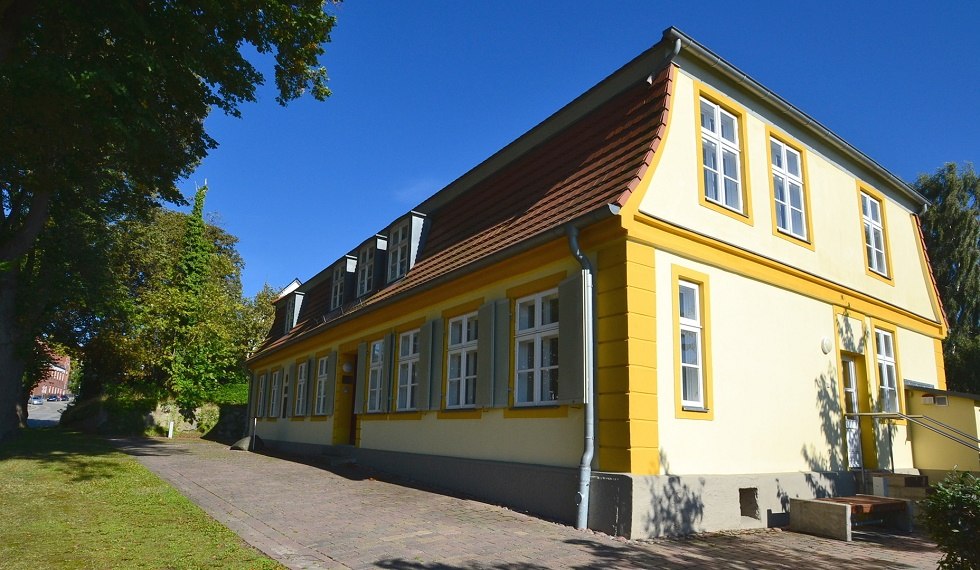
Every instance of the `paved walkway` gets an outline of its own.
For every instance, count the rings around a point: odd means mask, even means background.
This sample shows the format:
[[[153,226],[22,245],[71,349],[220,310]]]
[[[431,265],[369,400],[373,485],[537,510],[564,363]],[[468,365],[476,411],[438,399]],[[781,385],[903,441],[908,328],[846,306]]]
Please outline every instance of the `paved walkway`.
[[[213,442],[128,439],[114,442],[256,548],[291,568],[378,568],[434,570],[479,569],[520,570],[610,568],[679,568],[738,569],[756,568],[824,570],[847,568],[936,568],[940,555],[933,544],[918,537],[863,534],[858,541],[847,543],[776,530],[709,535],[677,540],[627,541],[551,523],[496,506],[448,496],[380,480],[355,467],[329,469],[262,455],[232,450]]]

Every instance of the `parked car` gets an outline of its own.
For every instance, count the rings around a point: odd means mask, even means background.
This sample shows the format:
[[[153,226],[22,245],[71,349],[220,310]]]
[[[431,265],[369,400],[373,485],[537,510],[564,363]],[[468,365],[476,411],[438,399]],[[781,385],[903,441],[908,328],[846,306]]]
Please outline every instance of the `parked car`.
[[[61,395],[60,397],[60,401],[66,402],[70,399],[68,395]]]
[[[58,401],[58,396],[54,395],[52,395],[47,398],[47,401]]]
[[[29,403],[35,405],[41,405],[45,402],[44,401],[42,397],[38,395],[32,395],[30,398]]]

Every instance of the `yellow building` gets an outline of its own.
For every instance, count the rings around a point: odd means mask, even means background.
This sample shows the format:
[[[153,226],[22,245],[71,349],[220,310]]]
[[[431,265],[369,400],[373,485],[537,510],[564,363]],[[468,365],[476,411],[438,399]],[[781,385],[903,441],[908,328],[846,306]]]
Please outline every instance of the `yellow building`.
[[[916,216],[927,201],[877,163],[683,33],[671,27],[661,41],[515,141],[306,281],[283,290],[270,336],[249,364],[253,377],[251,407],[256,433],[268,446],[308,453],[351,454],[358,462],[584,526],[633,537],[718,529],[763,527],[785,512],[790,498],[849,493],[859,469],[914,470],[911,433],[904,421],[849,413],[906,412],[903,378],[945,389],[940,342],[947,328],[926,258]]]

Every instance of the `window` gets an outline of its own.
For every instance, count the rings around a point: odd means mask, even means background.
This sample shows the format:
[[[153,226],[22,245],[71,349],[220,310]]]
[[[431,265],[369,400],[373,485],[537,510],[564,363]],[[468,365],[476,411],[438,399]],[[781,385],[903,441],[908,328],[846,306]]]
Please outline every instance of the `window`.
[[[381,411],[382,401],[382,382],[384,351],[384,340],[380,340],[370,343],[370,352],[367,411],[376,412]]]
[[[475,405],[475,386],[477,374],[477,357],[478,323],[477,313],[472,313],[449,320],[448,358],[447,362],[448,370],[446,404],[446,408],[461,408]]]
[[[285,311],[284,329],[283,334],[287,334],[292,328],[294,324],[295,303],[296,301],[295,295],[291,295],[287,301]]]
[[[359,251],[357,265],[357,295],[361,296],[369,292],[373,286],[375,247],[368,246],[363,248]]]
[[[328,370],[328,357],[319,358],[318,365],[318,371],[315,408],[315,415],[326,415],[327,392]]]
[[[257,387],[257,395],[255,416],[260,417],[266,410],[266,400],[267,378],[265,374],[259,376]]]
[[[331,286],[330,308],[333,310],[339,308],[343,303],[344,297],[345,263],[334,268]]]
[[[411,248],[411,225],[410,221],[405,221],[397,226],[390,234],[388,260],[388,280],[392,281],[405,275],[409,268]]]
[[[702,97],[700,101],[700,111],[704,196],[707,200],[739,213],[743,213],[741,159],[738,117],[711,101]]]
[[[779,231],[803,240],[807,240],[807,221],[805,209],[805,203],[801,153],[778,140],[770,136],[770,150],[775,218],[775,222]]]
[[[297,382],[295,402],[295,414],[299,416],[306,415],[306,398],[307,376],[307,362],[298,364],[297,371]]]
[[[700,288],[697,284],[681,280],[678,285],[678,305],[681,379],[681,401],[683,406],[692,408],[705,409],[704,388],[702,327],[700,296]]]
[[[897,384],[897,375],[894,343],[892,333],[876,329],[875,334],[877,364],[881,395],[881,409],[885,412],[898,412],[899,408]]]
[[[862,190],[861,195],[861,203],[867,263],[869,270],[888,278],[882,208],[881,202]]]
[[[516,404],[537,404],[557,400],[559,364],[558,359],[559,349],[558,338],[559,304],[557,289],[516,300]]]
[[[396,405],[396,410],[411,410],[417,407],[419,351],[419,329],[400,334],[399,341],[398,395]]]
[[[283,374],[282,391],[282,395],[281,418],[286,418],[288,414],[289,407],[289,393],[290,385],[289,376],[288,372]]]
[[[280,372],[277,371],[272,374],[272,390],[270,396],[269,403],[268,416],[273,417],[277,417],[279,412],[279,398],[281,390],[281,381]]]

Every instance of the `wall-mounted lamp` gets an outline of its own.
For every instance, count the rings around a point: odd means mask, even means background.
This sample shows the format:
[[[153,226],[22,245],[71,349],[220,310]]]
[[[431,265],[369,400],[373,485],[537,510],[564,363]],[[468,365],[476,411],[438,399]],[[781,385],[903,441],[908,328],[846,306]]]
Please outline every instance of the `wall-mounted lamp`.
[[[821,341],[821,349],[824,355],[829,354],[832,348],[832,344],[830,338],[824,337]]]
[[[353,368],[352,364],[349,362],[344,362],[342,366],[342,371],[346,374],[348,374],[352,372]]]

